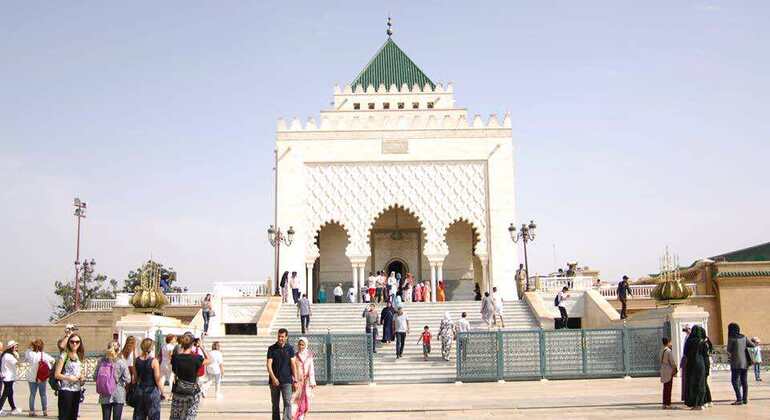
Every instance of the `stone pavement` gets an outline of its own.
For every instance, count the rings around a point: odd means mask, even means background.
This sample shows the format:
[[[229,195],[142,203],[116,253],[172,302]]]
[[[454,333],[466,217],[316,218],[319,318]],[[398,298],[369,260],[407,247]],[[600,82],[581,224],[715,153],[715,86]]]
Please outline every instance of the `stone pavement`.
[[[531,417],[561,419],[605,419],[691,418],[704,415],[711,419],[770,419],[770,383],[757,383],[750,379],[749,406],[729,406],[734,394],[729,382],[729,372],[721,372],[713,376],[712,393],[716,402],[714,406],[703,412],[693,412],[680,405],[674,410],[661,410],[659,401],[662,387],[657,378],[570,380],[535,382],[385,385],[350,385],[318,386],[312,412],[308,419],[373,419],[514,419]],[[269,391],[267,386],[226,386],[223,399],[204,398],[198,419],[270,419]],[[81,415],[82,420],[101,419],[92,385]],[[20,382],[15,388],[16,403],[26,411],[28,390],[26,383]],[[168,419],[168,404],[163,404],[161,418]],[[678,378],[675,382],[674,401],[679,399]],[[49,394],[50,405],[55,409],[56,399]],[[131,409],[127,408],[123,417],[130,418]]]

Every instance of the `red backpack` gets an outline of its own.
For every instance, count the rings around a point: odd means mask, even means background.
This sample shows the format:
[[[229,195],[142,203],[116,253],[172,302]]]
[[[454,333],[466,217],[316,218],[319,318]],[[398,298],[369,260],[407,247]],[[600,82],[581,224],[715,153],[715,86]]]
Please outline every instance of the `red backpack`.
[[[46,382],[49,378],[51,373],[51,369],[44,357],[44,353],[40,352],[40,359],[38,363],[38,367],[36,377],[36,382]]]

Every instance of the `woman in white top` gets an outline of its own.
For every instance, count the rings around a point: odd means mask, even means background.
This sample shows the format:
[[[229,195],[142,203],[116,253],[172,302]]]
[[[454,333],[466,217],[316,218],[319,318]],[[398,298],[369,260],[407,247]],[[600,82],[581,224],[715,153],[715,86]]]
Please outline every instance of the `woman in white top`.
[[[47,416],[47,381],[48,377],[39,372],[40,362],[44,362],[48,367],[49,376],[55,360],[53,357],[43,351],[44,347],[44,342],[40,339],[35,339],[25,353],[25,360],[29,366],[27,378],[30,392],[29,395],[29,416],[35,416],[35,404],[36,394],[39,394],[43,413],[43,416]]]
[[[123,349],[120,354],[121,358],[125,361],[127,366],[128,366],[131,377],[131,383],[135,383],[136,373],[134,364],[136,349],[136,338],[133,336],[128,336],[125,342]]]
[[[164,385],[168,384],[169,386],[173,384],[174,376],[171,364],[171,360],[176,343],[176,336],[172,334],[168,334],[165,339],[165,343],[161,350],[161,361],[160,365],[161,381]]]
[[[224,373],[224,361],[219,342],[217,341],[212,344],[212,350],[209,354],[210,362],[206,369],[207,371],[207,391],[213,382],[215,389],[216,397],[221,399],[222,395],[220,389],[222,377]]]
[[[56,364],[54,371],[55,377],[60,383],[58,394],[58,406],[59,420],[77,420],[79,411],[81,393],[85,379],[85,371],[84,367],[85,357],[85,352],[81,337],[76,333],[72,333],[68,338],[65,350],[61,355]]]
[[[21,415],[23,412],[16,407],[14,399],[14,383],[17,379],[17,365],[19,357],[18,352],[18,344],[12,340],[8,342],[7,346],[0,356],[0,375],[2,376],[3,388],[2,397],[0,397],[0,416],[4,416],[8,414],[3,410],[6,400],[8,401],[11,408],[11,415]]]

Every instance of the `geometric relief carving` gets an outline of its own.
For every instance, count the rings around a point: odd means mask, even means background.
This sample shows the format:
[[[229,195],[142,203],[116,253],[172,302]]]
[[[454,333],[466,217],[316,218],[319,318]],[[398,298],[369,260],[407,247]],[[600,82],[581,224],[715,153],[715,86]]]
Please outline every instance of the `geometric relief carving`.
[[[307,226],[306,255],[318,255],[314,238],[317,230],[328,221],[335,221],[344,226],[350,239],[346,255],[369,255],[368,237],[370,228],[376,219],[386,208],[398,205],[418,218],[425,232],[426,239],[423,252],[427,255],[447,255],[448,249],[445,239],[446,229],[456,220],[463,219],[469,222],[478,234],[477,254],[486,254],[486,168],[484,161],[455,161],[451,162],[407,162],[309,163],[305,165],[305,214]]]

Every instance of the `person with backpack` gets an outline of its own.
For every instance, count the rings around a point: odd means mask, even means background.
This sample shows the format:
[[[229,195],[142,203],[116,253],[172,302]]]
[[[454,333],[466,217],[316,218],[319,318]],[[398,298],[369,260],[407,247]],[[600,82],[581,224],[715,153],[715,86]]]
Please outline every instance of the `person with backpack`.
[[[26,351],[24,357],[29,367],[27,379],[30,391],[29,396],[29,416],[36,416],[35,403],[36,395],[39,394],[42,408],[43,416],[47,416],[47,382],[51,374],[55,359],[44,351],[44,344],[41,339],[37,339],[32,342]]]
[[[141,353],[135,360],[136,381],[135,394],[136,398],[133,416],[133,420],[160,420],[160,405],[163,386],[161,382],[160,367],[158,361],[152,355],[154,348],[154,341],[149,338],[144,338],[140,345]]]
[[[19,357],[18,350],[18,345],[14,340],[10,340],[5,349],[0,356],[0,374],[2,375],[3,389],[0,399],[0,417],[9,414],[4,411],[4,406],[7,399],[11,409],[10,415],[19,415],[23,414],[21,410],[16,407],[14,399],[14,383],[17,379],[17,365]]]
[[[568,328],[568,323],[569,319],[565,303],[566,299],[568,299],[570,295],[566,292],[570,289],[566,286],[556,295],[554,303],[558,308],[560,313],[561,328]]]
[[[81,336],[77,333],[72,333],[68,338],[65,345],[65,349],[61,354],[55,366],[53,379],[48,381],[54,391],[58,392],[58,420],[77,420],[78,416],[85,376],[85,352]]]
[[[130,383],[131,379],[130,373],[125,360],[119,357],[119,347],[117,342],[110,342],[107,346],[104,357],[100,359],[94,371],[93,378],[96,384],[96,391],[99,396],[99,401],[102,411],[102,420],[120,420],[122,415],[123,408],[126,402],[126,385]]]

